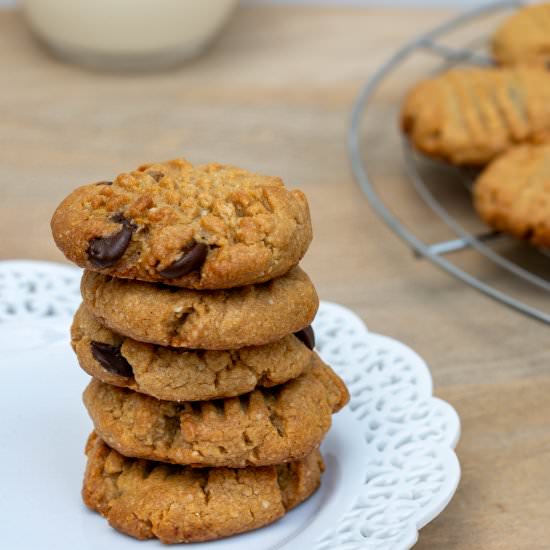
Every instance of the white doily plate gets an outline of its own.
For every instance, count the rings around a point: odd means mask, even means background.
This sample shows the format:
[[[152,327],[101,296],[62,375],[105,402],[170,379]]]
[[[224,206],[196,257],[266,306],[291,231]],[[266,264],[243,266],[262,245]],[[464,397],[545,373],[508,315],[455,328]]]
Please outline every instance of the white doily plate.
[[[327,467],[320,490],[310,500],[273,525],[254,532],[211,543],[186,546],[203,550],[307,550],[405,550],[414,545],[420,529],[443,510],[455,492],[460,476],[459,464],[453,449],[459,437],[459,418],[450,405],[432,396],[432,381],[426,364],[412,350],[397,341],[368,332],[361,320],[346,308],[323,302],[314,324],[319,354],[345,379],[352,396],[349,407],[334,417],[333,426],[322,446]],[[166,548],[155,541],[137,542],[110,529],[104,520],[84,507],[79,494],[84,466],[83,445],[91,427],[80,398],[88,378],[78,366],[69,345],[68,331],[72,314],[79,302],[79,269],[44,262],[12,261],[0,263],[0,436],[3,446],[0,455],[0,515],[2,527],[2,549],[32,550]]]

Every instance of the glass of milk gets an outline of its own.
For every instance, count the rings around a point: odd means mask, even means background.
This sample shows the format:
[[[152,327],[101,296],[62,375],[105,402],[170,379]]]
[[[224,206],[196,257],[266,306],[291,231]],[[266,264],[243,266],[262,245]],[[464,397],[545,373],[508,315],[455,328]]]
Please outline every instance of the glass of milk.
[[[29,24],[41,40],[47,44],[59,57],[88,66],[119,70],[133,70],[166,68],[175,65],[199,54],[218,33],[233,10],[238,0],[21,0],[22,10]]]

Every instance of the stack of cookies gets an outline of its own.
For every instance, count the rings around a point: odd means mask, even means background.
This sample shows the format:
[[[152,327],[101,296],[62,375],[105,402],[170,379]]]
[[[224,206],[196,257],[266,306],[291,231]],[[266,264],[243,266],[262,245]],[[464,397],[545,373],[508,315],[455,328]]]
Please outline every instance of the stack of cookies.
[[[309,497],[319,486],[323,465],[318,448],[331,423],[331,415],[344,406],[349,397],[343,381],[314,353],[314,335],[310,326],[318,306],[316,291],[307,276],[297,265],[310,244],[312,234],[307,202],[301,191],[288,191],[280,179],[253,174],[242,169],[214,164],[196,167],[183,160],[147,165],[108,181],[79,187],[60,204],[51,221],[55,241],[66,257],[85,269],[81,286],[83,303],[73,318],[72,344],[82,368],[93,377],[83,396],[95,428],[86,446],[88,461],[82,494],[87,505],[107,518],[113,527],[140,539],[156,537],[166,543],[212,540],[269,524]]]

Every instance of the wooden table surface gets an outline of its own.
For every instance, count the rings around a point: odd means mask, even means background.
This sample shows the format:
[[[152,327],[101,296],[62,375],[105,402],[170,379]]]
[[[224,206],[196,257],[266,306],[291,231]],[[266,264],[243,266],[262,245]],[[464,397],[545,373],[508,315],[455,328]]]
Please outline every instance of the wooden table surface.
[[[357,311],[373,330],[398,338],[413,347],[431,365],[437,394],[451,403],[460,414],[463,433],[457,450],[464,474],[458,492],[444,513],[421,532],[418,549],[541,549],[550,547],[550,366],[549,329],[475,292],[412,254],[373,213],[351,176],[345,141],[351,103],[365,79],[400,43],[448,17],[446,10],[369,10],[330,8],[257,7],[240,9],[221,38],[205,56],[176,72],[144,76],[91,73],[57,62],[38,48],[15,13],[0,13],[0,229],[0,258],[30,258],[63,261],[50,238],[49,219],[57,203],[75,186],[89,181],[102,180],[145,161],[184,156],[195,162],[220,161],[283,177],[290,186],[298,186],[309,194],[316,238],[304,262],[323,299],[339,302]],[[368,137],[366,145],[379,153],[380,177],[403,177],[393,150],[379,146],[395,120],[380,117],[377,133]],[[418,198],[411,194],[402,205],[420,216],[424,212]],[[391,103],[400,84],[385,97]],[[426,232],[432,227],[426,216]]]

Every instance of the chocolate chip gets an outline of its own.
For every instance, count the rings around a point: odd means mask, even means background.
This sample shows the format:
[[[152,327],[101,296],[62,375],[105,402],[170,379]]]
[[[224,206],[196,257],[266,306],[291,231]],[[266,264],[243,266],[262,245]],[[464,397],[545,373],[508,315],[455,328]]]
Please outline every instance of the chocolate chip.
[[[137,227],[129,221],[129,220],[125,218],[123,214],[119,212],[111,216],[110,220],[116,223],[119,223],[132,228],[133,230]]]
[[[150,176],[154,179],[154,180],[158,182],[164,177],[164,173],[160,171],[148,171],[150,172],[145,172]]]
[[[167,291],[171,293],[176,293],[182,290],[181,289],[180,287],[174,286],[159,282],[155,282],[157,283],[151,283],[154,287],[162,291]]]
[[[113,184],[113,182],[111,181],[99,181],[101,182],[97,182],[95,185],[99,186],[100,185],[104,185],[109,186]]]
[[[122,228],[118,232],[108,236],[95,238],[90,241],[87,253],[90,261],[96,268],[104,268],[112,266],[122,257],[128,246],[136,226],[130,222],[121,214],[116,214],[111,219],[113,222],[122,224]]]
[[[195,243],[192,247],[184,251],[181,257],[175,261],[169,266],[158,273],[162,276],[169,279],[181,277],[201,267],[206,259],[208,252],[208,246],[202,243]]]
[[[112,373],[120,376],[129,377],[133,376],[133,371],[131,366],[121,353],[120,346],[114,346],[104,343],[93,341],[91,343],[91,351],[94,358],[100,363],[103,368]]]
[[[300,331],[293,334],[298,338],[311,350],[313,350],[315,346],[315,335],[313,330],[311,326],[308,326]]]

